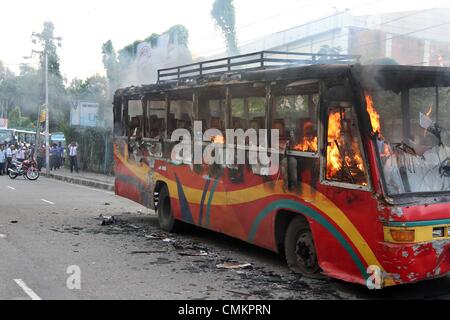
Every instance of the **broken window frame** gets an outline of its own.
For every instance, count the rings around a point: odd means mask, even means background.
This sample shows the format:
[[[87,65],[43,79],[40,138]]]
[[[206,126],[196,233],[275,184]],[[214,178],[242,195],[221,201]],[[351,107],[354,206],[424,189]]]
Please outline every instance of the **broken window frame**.
[[[161,98],[160,96],[148,96],[143,100],[144,114],[144,141],[149,142],[160,142],[167,139],[167,130],[168,110],[168,106],[166,97]],[[151,106],[152,102],[160,102],[164,103],[164,107],[165,111],[163,121],[164,119],[164,125],[162,129],[159,128],[160,136],[159,138],[153,138],[149,137],[150,133],[152,129],[151,122],[151,112],[152,108]],[[159,121],[162,118],[158,118]]]
[[[144,99],[143,97],[129,97],[126,101],[126,105],[124,110],[123,111],[123,115],[126,115],[124,121],[125,119],[126,127],[126,137],[127,135],[129,141],[142,141],[144,137],[145,120],[143,103]],[[141,129],[141,133],[140,136],[136,136],[132,135],[131,123],[130,123],[132,119],[130,116],[130,102],[134,101],[139,101],[138,105],[140,106],[140,110],[142,113],[142,115],[138,115],[133,118],[141,116],[142,117],[142,121],[140,121],[140,125],[139,126],[134,128],[134,130]]]
[[[292,149],[286,150],[286,154],[290,156],[295,156],[299,157],[319,159],[319,150],[321,150],[321,142],[320,144],[322,133],[322,127],[320,123],[320,117],[322,105],[322,88],[321,81],[317,79],[311,79],[305,80],[297,81],[275,85],[278,87],[273,97],[273,105],[271,109],[271,117],[270,122],[272,125],[275,112],[277,107],[276,100],[277,97],[284,97],[280,94],[275,94],[281,91],[282,92],[290,86],[301,87],[307,88],[309,86],[313,86],[318,85],[317,93],[309,93],[304,95],[313,95],[317,94],[319,99],[315,112],[316,119],[315,119],[317,131],[317,152],[309,152],[293,150]],[[289,138],[289,143],[293,143],[290,140]]]
[[[331,100],[326,97],[327,93],[326,83],[322,81],[321,88],[322,95],[320,101],[321,106],[320,111],[320,125],[319,130],[320,134],[319,138],[320,174],[320,182],[322,185],[335,187],[352,190],[357,190],[371,192],[373,191],[370,166],[366,153],[366,146],[363,140],[364,135],[361,130],[362,126],[360,123],[361,119],[359,112],[365,104],[362,100],[351,98],[353,99],[344,99],[348,101],[341,101]],[[356,127],[355,132],[357,135],[360,150],[365,169],[365,174],[367,185],[360,185],[344,182],[328,180],[326,176],[327,168],[328,129],[329,112],[335,102],[349,102],[355,116],[355,123]],[[349,90],[350,90],[347,78],[341,85],[345,86]],[[363,95],[355,95],[359,97]]]
[[[120,138],[124,139],[127,138],[126,131],[126,125],[123,118],[124,113],[125,103],[124,104],[125,99],[124,98],[116,97],[114,100],[114,104],[113,106],[114,110],[113,129],[114,137],[116,138]],[[120,134],[117,133],[120,132]]]

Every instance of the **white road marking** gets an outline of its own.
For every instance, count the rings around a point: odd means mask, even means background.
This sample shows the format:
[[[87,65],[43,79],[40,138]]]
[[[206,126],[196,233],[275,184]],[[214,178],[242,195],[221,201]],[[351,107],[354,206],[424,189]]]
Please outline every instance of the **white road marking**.
[[[12,190],[16,190],[14,187],[8,186],[7,187]]]
[[[8,237],[4,234],[0,234],[0,238],[4,239]]]
[[[42,199],[40,200],[51,205],[55,205],[56,204],[52,202],[44,199]]]
[[[32,289],[28,287],[22,279],[14,279],[14,280],[19,287],[33,300],[42,300]]]

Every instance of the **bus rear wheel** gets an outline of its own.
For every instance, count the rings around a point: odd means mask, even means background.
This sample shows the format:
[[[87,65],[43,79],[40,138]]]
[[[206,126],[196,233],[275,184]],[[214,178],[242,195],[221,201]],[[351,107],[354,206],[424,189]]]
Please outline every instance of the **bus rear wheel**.
[[[302,219],[296,218],[291,221],[288,227],[285,236],[285,254],[288,266],[294,273],[301,274],[308,277],[315,278],[320,277],[320,267],[318,261],[312,233],[307,223]]]
[[[181,222],[176,220],[173,214],[170,197],[169,191],[167,186],[163,186],[159,194],[158,207],[158,215],[160,227],[163,231],[174,233],[179,231]]]

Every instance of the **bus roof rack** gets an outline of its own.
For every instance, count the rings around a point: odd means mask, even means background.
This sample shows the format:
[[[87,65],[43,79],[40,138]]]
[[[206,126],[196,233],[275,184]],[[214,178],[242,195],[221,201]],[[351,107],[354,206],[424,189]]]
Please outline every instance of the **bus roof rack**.
[[[274,51],[262,51],[247,54],[211,60],[169,68],[158,70],[158,83],[162,83],[172,81],[176,81],[235,72],[252,71],[302,65],[304,66],[322,64],[342,64],[359,63],[361,56],[357,55],[324,54],[316,53],[305,53]]]

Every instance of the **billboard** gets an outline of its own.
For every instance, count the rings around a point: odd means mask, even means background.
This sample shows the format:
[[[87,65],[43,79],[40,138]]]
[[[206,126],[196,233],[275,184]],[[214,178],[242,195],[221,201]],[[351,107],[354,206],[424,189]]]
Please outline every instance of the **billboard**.
[[[94,102],[82,101],[74,101],[72,104],[70,114],[70,122],[71,126],[82,127],[96,127],[100,125],[98,118],[99,107],[99,103]]]

